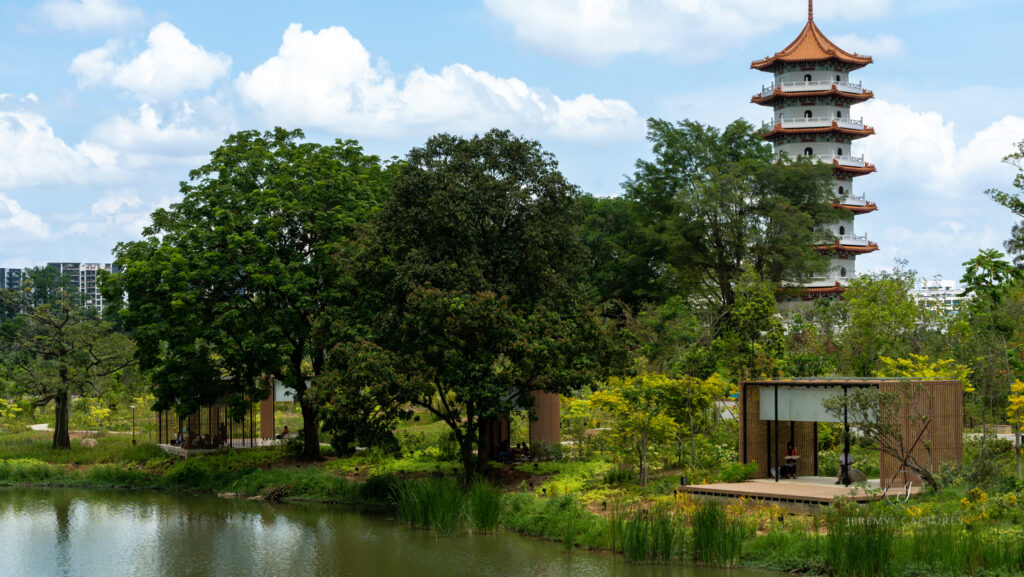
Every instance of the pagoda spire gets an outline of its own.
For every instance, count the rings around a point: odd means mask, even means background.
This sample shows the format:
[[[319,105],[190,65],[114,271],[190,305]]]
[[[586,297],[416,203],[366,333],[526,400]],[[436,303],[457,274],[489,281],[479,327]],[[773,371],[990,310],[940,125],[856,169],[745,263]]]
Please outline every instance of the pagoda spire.
[[[809,5],[808,12],[808,20],[809,22],[813,22],[814,17],[813,0],[808,0]]]

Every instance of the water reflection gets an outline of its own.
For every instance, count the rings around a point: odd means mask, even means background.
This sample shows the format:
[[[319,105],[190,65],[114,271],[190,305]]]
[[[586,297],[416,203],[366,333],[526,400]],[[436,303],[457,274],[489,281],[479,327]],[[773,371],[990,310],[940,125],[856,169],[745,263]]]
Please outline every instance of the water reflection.
[[[745,571],[726,572],[704,569],[626,565],[608,555],[563,552],[559,545],[508,534],[438,539],[430,532],[414,530],[384,515],[363,515],[335,507],[308,505],[275,505],[179,494],[0,488],[0,575],[52,575],[67,576],[116,575],[181,577],[219,575],[341,575],[383,577],[414,574],[418,577],[504,576],[665,577],[745,577],[769,574]]]

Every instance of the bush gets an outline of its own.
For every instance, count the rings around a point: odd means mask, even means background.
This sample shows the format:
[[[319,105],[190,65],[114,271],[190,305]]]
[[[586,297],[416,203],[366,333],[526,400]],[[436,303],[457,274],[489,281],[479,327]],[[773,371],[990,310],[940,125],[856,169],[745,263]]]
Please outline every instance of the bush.
[[[0,481],[27,483],[36,483],[53,480],[63,476],[62,472],[48,464],[35,459],[9,459],[0,461]]]
[[[718,476],[719,480],[729,483],[735,483],[747,480],[757,471],[757,464],[752,462],[747,464],[731,463],[723,466]]]
[[[605,473],[604,478],[604,483],[608,485],[623,485],[637,482],[637,476],[634,471],[627,469],[612,469]]]

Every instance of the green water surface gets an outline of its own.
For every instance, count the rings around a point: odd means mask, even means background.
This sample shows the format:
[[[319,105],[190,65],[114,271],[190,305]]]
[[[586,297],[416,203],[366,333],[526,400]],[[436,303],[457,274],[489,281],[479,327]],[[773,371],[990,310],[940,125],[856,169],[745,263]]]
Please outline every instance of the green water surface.
[[[742,570],[731,571],[675,566],[634,566],[610,555],[577,551],[567,554],[560,545],[508,533],[436,538],[432,532],[413,529],[387,514],[366,514],[326,505],[282,505],[172,493],[23,488],[0,488],[0,575],[25,577],[152,576],[244,576],[491,577],[602,576],[765,577],[770,573]]]

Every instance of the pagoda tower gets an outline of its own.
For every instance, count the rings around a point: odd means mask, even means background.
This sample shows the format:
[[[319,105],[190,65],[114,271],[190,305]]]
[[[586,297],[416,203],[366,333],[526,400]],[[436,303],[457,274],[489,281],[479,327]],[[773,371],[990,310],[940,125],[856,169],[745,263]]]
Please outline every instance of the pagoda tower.
[[[851,106],[872,99],[874,94],[851,82],[850,74],[872,63],[872,57],[848,53],[830,41],[813,22],[813,0],[809,0],[808,22],[799,35],[789,46],[774,55],[751,63],[752,68],[774,74],[774,82],[752,98],[753,103],[773,108],[773,119],[762,126],[762,136],[773,144],[776,155],[803,156],[831,164],[833,169],[834,208],[843,211],[842,218],[828,226],[829,241],[814,247],[819,253],[830,259],[830,267],[823,275],[804,285],[803,298],[837,297],[844,292],[846,282],[855,275],[856,256],[878,250],[877,244],[869,241],[866,234],[856,234],[855,217],[878,210],[876,204],[854,193],[854,179],[876,171],[875,167],[860,157],[854,157],[852,143],[875,133],[874,129],[851,116]]]

